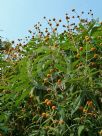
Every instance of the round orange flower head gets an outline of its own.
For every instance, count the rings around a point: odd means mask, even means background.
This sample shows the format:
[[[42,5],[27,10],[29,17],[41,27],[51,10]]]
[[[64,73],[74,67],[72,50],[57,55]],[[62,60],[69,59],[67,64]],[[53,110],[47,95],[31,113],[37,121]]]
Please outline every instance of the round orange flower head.
[[[46,118],[46,113],[42,113],[41,117],[42,116],[44,118]]]
[[[95,62],[91,62],[90,64],[91,66],[95,66],[96,65]]]
[[[47,99],[45,99],[44,103],[46,103],[50,100]]]
[[[87,103],[85,103],[89,106],[92,106],[93,104],[93,102],[91,101],[87,101]]]
[[[56,110],[56,106],[52,106],[52,110]]]
[[[94,58],[98,58],[98,54],[94,54]]]
[[[58,79],[57,83],[60,84],[61,84],[62,80],[61,82],[61,79]]]
[[[79,50],[82,51],[83,49],[83,47],[80,47]]]
[[[52,102],[50,100],[46,103],[48,106],[52,106]]]
[[[93,47],[92,46],[91,51],[95,51],[96,49],[97,48]]]
[[[51,76],[51,74],[47,74],[47,77],[50,78]]]
[[[85,38],[86,42],[90,41],[90,37],[89,36],[85,36]]]
[[[64,121],[63,120],[59,120],[59,124],[64,124]]]
[[[50,115],[47,113],[42,113],[42,115],[40,115],[44,118],[46,118]]]

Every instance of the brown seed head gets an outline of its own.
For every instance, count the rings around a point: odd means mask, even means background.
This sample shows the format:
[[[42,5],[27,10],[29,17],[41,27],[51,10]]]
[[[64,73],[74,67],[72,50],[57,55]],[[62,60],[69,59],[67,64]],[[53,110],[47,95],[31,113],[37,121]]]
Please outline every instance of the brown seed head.
[[[51,76],[51,74],[47,74],[47,77],[50,78]]]

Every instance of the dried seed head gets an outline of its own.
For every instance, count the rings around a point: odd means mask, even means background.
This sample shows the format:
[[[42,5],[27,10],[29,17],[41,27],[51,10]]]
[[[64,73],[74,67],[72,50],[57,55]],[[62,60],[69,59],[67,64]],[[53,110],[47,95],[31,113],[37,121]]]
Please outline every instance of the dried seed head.
[[[45,32],[47,33],[48,31],[46,28]]]
[[[60,22],[62,22],[61,18],[59,21]]]
[[[63,27],[66,27],[64,24]]]
[[[81,13],[84,14],[83,10]]]
[[[48,32],[47,35],[48,36],[51,34]]]
[[[53,22],[54,21],[57,19],[53,18]]]
[[[52,23],[49,23],[50,26],[52,26]]]
[[[66,16],[66,20],[70,19],[70,17]]]
[[[75,12],[75,9],[72,9],[72,12]]]
[[[59,23],[57,23],[56,26],[59,26]]]
[[[14,41],[10,42],[13,44],[14,44]]]
[[[27,31],[30,33],[32,33],[32,31],[30,30]]]

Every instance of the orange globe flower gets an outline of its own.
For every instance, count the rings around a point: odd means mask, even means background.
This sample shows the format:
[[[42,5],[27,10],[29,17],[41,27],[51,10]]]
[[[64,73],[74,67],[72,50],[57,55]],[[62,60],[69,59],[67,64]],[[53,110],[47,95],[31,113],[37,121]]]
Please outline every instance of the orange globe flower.
[[[52,110],[56,110],[56,106],[52,106]]]
[[[52,102],[50,100],[46,103],[48,106],[52,106]]]
[[[85,103],[89,106],[92,106],[93,104],[93,102],[92,101],[88,101]]]
[[[96,49],[97,48],[93,47],[92,46],[91,51],[95,51]]]
[[[61,82],[61,79],[58,79],[57,83],[60,84],[61,84],[62,80]]]
[[[80,47],[79,50],[82,51],[83,49],[83,47]]]
[[[47,74],[47,77],[50,78],[51,76],[51,74]]]
[[[47,99],[45,99],[44,103],[46,103],[50,100]]]
[[[60,119],[59,124],[64,124],[64,122],[65,121],[61,120]]]

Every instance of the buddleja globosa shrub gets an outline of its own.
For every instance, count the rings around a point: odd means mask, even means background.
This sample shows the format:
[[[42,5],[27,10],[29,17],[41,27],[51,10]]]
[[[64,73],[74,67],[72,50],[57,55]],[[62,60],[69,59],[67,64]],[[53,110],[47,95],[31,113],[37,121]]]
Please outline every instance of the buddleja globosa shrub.
[[[91,9],[88,14],[92,16],[92,19],[83,19],[84,12],[81,13],[81,16],[78,16],[74,8],[73,10],[74,14],[71,18],[66,13],[66,23],[64,26],[61,19],[58,20],[54,18],[48,20],[45,16],[44,18],[48,24],[48,28],[42,31],[40,22],[34,26],[36,32],[29,30],[29,33],[32,35],[26,37],[26,41],[22,42],[22,39],[18,39],[19,43],[15,46],[13,46],[14,42],[10,43],[10,47],[6,44],[8,48],[2,51],[3,56],[1,68],[2,72],[1,76],[0,97],[0,131],[2,136],[87,136],[102,136],[102,68],[102,24],[100,21],[93,19],[93,15]],[[59,26],[63,27],[64,31],[58,34],[58,31]],[[73,21],[77,23],[72,22],[75,17],[79,22],[75,21]]]

